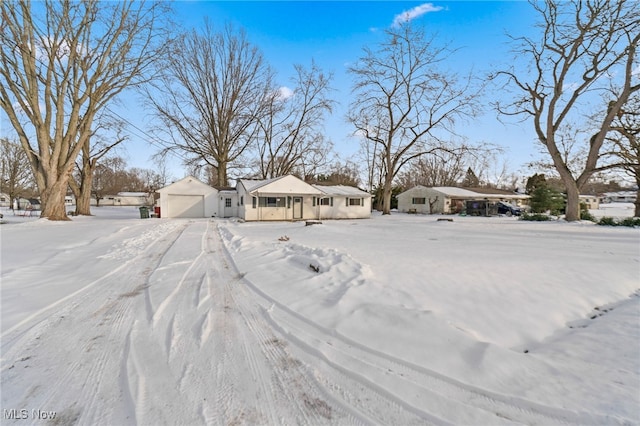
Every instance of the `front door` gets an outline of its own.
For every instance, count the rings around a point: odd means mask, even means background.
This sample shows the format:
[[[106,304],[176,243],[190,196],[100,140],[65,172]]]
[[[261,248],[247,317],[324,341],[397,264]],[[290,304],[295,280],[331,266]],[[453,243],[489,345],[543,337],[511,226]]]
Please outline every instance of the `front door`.
[[[293,197],[293,218],[296,219],[301,219],[302,217],[302,197]]]

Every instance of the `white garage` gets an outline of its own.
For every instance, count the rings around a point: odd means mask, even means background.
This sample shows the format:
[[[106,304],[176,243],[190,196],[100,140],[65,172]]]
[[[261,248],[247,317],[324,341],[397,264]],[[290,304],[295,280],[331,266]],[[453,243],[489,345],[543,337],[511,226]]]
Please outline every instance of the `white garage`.
[[[214,217],[218,215],[216,202],[218,191],[214,188],[210,187],[194,177],[188,176],[178,181],[159,190],[160,196],[160,213],[161,217],[170,218],[197,218]]]

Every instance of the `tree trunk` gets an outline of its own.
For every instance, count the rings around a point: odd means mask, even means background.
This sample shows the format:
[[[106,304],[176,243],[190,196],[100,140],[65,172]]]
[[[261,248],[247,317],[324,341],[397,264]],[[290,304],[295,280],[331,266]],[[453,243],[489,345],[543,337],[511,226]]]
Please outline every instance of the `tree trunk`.
[[[228,186],[227,171],[227,163],[223,161],[219,161],[217,167],[217,181],[218,179],[217,185],[221,187],[225,187]]]
[[[83,160],[82,169],[80,175],[80,184],[77,193],[75,194],[76,198],[76,206],[75,215],[83,215],[90,216],[92,215],[90,209],[91,193],[93,178],[93,173],[95,166],[95,162],[90,159],[85,159],[85,155],[83,152]]]
[[[383,202],[383,206],[382,215],[390,215],[392,192],[392,177],[388,174],[385,178],[383,189],[383,196],[382,198]]]
[[[639,188],[636,192],[636,196],[635,207],[634,217],[640,217],[640,185]]]
[[[70,220],[66,214],[65,203],[65,198],[67,191],[69,178],[69,174],[63,174],[52,184],[48,186],[45,190],[41,192],[41,200],[42,206],[41,217],[45,217],[51,220]]]
[[[567,196],[566,202],[565,219],[567,221],[575,221],[580,220],[580,209],[579,190],[574,180],[565,181],[566,196]]]
[[[75,215],[85,215],[89,216],[92,215],[90,210],[91,192],[91,183],[92,179],[91,175],[87,176],[83,176],[79,189],[79,193],[76,197],[76,206]]]

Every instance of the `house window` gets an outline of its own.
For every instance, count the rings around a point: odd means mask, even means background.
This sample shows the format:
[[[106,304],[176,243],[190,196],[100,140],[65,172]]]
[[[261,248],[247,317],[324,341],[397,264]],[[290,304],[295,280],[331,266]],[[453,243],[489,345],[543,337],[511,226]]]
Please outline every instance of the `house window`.
[[[319,199],[319,205],[325,206],[329,206],[332,205],[331,200],[329,197],[327,197]]]
[[[240,205],[244,205],[243,195],[242,197],[241,195],[240,200]]]
[[[350,206],[362,206],[363,204],[363,200],[359,198],[347,198],[347,205]]]
[[[225,206],[226,208],[230,208],[232,205],[232,199],[230,198],[226,198],[225,201]]]
[[[422,197],[418,197],[420,198],[412,198],[412,204],[417,205],[421,204],[422,205],[426,204],[426,198]]]
[[[262,207],[286,207],[286,198],[284,197],[259,197],[259,206]]]

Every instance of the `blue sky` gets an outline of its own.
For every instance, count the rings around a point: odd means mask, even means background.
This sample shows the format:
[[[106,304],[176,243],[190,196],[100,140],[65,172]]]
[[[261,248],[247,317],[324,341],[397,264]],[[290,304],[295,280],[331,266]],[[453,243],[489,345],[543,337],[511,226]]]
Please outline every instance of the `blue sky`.
[[[206,16],[214,27],[221,28],[227,23],[244,28],[250,41],[262,50],[268,62],[276,69],[279,85],[287,86],[293,73],[293,65],[297,63],[308,65],[313,59],[324,71],[333,72],[334,97],[339,104],[325,125],[326,132],[342,158],[347,158],[358,150],[358,141],[350,135],[354,129],[344,119],[351,97],[351,78],[346,71],[347,66],[359,58],[365,45],[373,45],[380,40],[384,29],[391,27],[398,16],[408,16],[417,24],[424,25],[428,33],[435,33],[443,42],[459,49],[448,64],[451,69],[463,73],[473,70],[477,75],[482,75],[501,65],[505,66],[513,60],[505,33],[520,35],[531,30],[535,16],[530,5],[522,1],[448,1],[442,2],[370,1],[257,1],[253,2],[235,1],[187,1],[175,3],[176,19],[186,28],[201,27]],[[504,157],[512,171],[518,171],[538,153],[530,125],[502,125],[489,105],[490,97],[483,102],[487,107],[486,113],[477,120],[461,123],[460,130],[472,143],[488,142],[504,146],[506,150]]]

